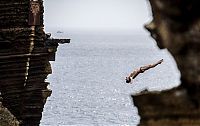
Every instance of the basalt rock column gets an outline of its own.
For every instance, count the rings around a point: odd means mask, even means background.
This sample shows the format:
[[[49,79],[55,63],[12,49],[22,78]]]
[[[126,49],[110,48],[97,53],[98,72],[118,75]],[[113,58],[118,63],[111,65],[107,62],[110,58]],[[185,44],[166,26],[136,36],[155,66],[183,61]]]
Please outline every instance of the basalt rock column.
[[[3,106],[7,108],[20,122],[20,125],[25,126],[35,126],[39,125],[42,115],[43,108],[47,98],[51,94],[51,90],[47,89],[48,82],[45,82],[47,75],[51,73],[51,68],[49,63],[49,59],[50,53],[48,49],[45,45],[46,36],[43,30],[43,0],[1,0],[0,3],[0,87],[1,97],[3,98],[2,102]],[[57,48],[57,45],[53,47],[53,48]]]
[[[139,114],[141,117],[141,121],[140,126],[199,126],[200,124],[199,118],[200,118],[200,67],[200,6],[200,0],[149,0],[152,7],[153,17],[153,21],[149,24],[145,26],[151,33],[152,37],[156,40],[159,47],[162,48],[167,48],[174,57],[177,63],[179,69],[181,73],[181,78],[182,84],[178,87],[171,90],[160,92],[145,92],[138,94],[133,95],[134,104],[138,107]]]

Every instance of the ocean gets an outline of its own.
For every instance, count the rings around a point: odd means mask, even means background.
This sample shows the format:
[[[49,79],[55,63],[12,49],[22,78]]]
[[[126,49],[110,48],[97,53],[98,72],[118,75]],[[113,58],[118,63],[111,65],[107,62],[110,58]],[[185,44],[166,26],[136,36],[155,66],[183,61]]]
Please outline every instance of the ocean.
[[[136,32],[124,33],[79,32],[68,32],[64,31],[64,33],[53,33],[54,37],[66,38],[67,37],[71,38],[71,43],[60,45],[57,52],[55,62],[51,62],[52,66],[53,74],[48,76],[48,80],[50,84],[49,88],[52,89],[52,95],[48,99],[44,109],[43,115],[40,126],[137,126],[140,120],[137,109],[134,105],[130,95],[135,94],[145,89],[152,90],[162,90],[171,88],[178,85],[180,82],[180,74],[172,57],[167,50],[159,50],[153,39],[149,37],[149,33],[145,32],[140,33]],[[151,69],[140,75],[130,84],[125,83],[125,77],[135,69],[148,64],[156,62],[161,59],[165,59],[163,63],[155,68]]]

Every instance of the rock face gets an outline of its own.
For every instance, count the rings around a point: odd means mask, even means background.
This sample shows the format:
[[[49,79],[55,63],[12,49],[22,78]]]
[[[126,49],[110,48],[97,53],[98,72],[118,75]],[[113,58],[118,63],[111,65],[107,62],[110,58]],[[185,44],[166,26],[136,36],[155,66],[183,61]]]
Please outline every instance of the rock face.
[[[46,36],[43,29],[43,0],[1,0],[0,3],[0,93],[2,98],[3,98],[2,102],[3,106],[7,108],[16,118],[20,123],[21,126],[38,126],[40,122],[44,105],[48,96],[50,96],[51,92],[47,87],[49,83],[44,81],[51,72],[51,69],[49,61],[51,55],[49,54],[55,53],[58,44],[56,45],[46,47],[45,44]],[[0,124],[2,124],[3,120],[1,118]],[[10,118],[12,121],[13,117]]]
[[[152,7],[153,17],[153,21],[145,26],[151,33],[152,37],[156,40],[159,47],[168,49],[174,57],[177,63],[179,69],[181,73],[181,78],[182,84],[178,87],[171,90],[160,92],[148,92],[137,94],[132,96],[134,103],[138,108],[139,114],[141,117],[141,121],[140,126],[199,126],[200,124],[200,91],[199,93],[200,87],[200,33],[200,1],[198,0],[149,0]]]
[[[16,118],[12,115],[8,109],[2,106],[2,102],[0,101],[0,126],[19,126],[19,123]],[[2,98],[0,98],[0,100],[2,100]]]

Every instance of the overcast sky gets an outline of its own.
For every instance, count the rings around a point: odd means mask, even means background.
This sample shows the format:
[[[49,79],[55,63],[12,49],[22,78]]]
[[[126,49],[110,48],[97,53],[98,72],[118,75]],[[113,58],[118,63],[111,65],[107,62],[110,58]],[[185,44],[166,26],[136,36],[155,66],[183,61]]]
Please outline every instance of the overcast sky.
[[[147,0],[46,0],[44,1],[45,7],[45,29],[54,28],[77,29],[93,29],[102,30],[106,29],[121,30],[119,29],[125,30],[142,29],[143,25],[151,19],[149,8]]]

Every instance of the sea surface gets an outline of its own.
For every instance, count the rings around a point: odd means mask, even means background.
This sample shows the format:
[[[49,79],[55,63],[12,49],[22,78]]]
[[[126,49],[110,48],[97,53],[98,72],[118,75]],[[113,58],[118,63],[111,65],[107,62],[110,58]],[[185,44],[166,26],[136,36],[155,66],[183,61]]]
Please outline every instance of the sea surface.
[[[136,126],[140,120],[137,109],[133,104],[133,103],[129,95],[137,93],[145,89],[152,90],[161,90],[171,88],[178,85],[180,82],[180,74],[173,59],[167,50],[159,50],[156,45],[153,39],[150,38],[148,33],[144,32],[140,33],[136,32],[125,34],[127,33],[109,33],[87,32],[74,33],[66,32],[57,34],[56,32],[52,33],[54,37],[71,38],[71,43],[60,45],[58,49],[55,62],[51,62],[52,66],[53,74],[49,76],[47,80],[50,84],[49,88],[52,89],[52,95],[48,99],[44,109],[43,115],[40,126]],[[132,84],[125,84],[125,77],[135,69],[148,64],[156,62],[161,59],[165,59],[163,63],[155,68],[145,72],[146,73],[141,74],[134,80]]]

